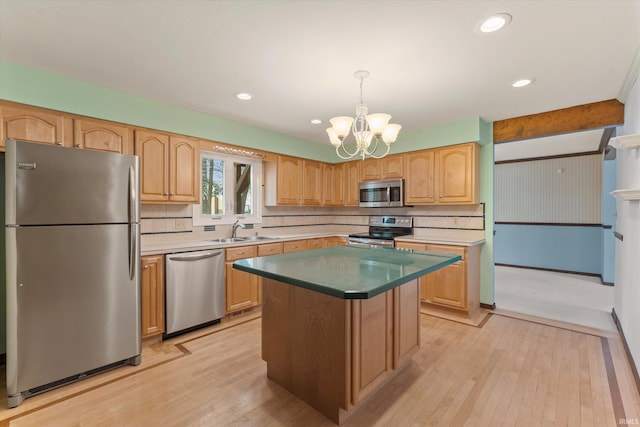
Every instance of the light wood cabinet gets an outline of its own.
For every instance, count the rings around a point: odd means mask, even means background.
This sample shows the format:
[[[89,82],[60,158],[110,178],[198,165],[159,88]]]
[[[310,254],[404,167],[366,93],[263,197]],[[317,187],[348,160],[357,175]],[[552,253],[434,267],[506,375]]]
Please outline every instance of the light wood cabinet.
[[[329,247],[340,246],[344,245],[348,243],[348,238],[344,237],[337,236],[333,236],[331,237],[325,238],[325,247]]]
[[[369,158],[361,162],[361,181],[398,178],[402,178],[404,174],[404,155],[392,155],[390,156],[386,156],[380,159],[373,158]]]
[[[0,151],[4,151],[6,140],[10,138],[18,140],[71,147],[73,142],[73,120],[71,116],[60,112],[27,106],[21,106],[12,104],[0,103]]]
[[[479,200],[479,151],[475,143],[469,143],[429,150],[425,150],[406,154],[404,177],[405,177],[405,203],[409,205],[452,204],[477,204]]]
[[[359,193],[360,171],[360,165],[361,161],[352,161],[350,162],[344,163],[344,192],[345,206],[359,206]]]
[[[435,202],[435,150],[424,150],[407,154],[405,161],[405,183],[404,187],[405,193],[405,203],[409,205],[422,204],[430,204]]]
[[[226,313],[231,313],[240,310],[249,308],[260,304],[259,276],[237,270],[233,268],[233,262],[240,259],[256,257],[258,253],[258,247],[255,245],[227,249],[225,252],[226,268],[225,273],[226,309]]]
[[[323,248],[325,247],[326,239],[324,238],[314,238],[312,239],[308,239],[307,242],[307,249],[314,249]]]
[[[164,255],[141,257],[141,334],[142,338],[147,338],[164,333],[164,313],[165,309],[164,305]]]
[[[344,206],[345,202],[344,197],[345,190],[344,177],[344,171],[345,169],[344,164],[333,165],[329,164],[323,164],[323,205],[328,206]]]
[[[136,130],[135,135],[135,153],[140,156],[141,202],[146,203],[166,203],[170,202],[183,203],[199,203],[198,185],[199,181],[199,152],[197,142],[191,139],[155,132]]]
[[[323,164],[319,162],[306,159],[302,161],[302,169],[303,167],[302,175],[303,179],[302,186],[302,204],[309,206],[309,205],[314,206],[321,205],[323,201],[323,188],[324,184],[323,177]]]
[[[265,188],[265,205],[270,206],[317,206],[323,204],[323,163],[289,156],[278,155],[275,162],[266,162],[264,166]]]
[[[76,117],[74,120],[74,129],[73,146],[77,148],[125,154],[133,154],[133,128],[118,123],[110,122],[94,119],[80,118]]]
[[[479,307],[480,277],[480,250],[478,245],[469,246],[442,245],[408,242],[396,242],[396,247],[400,248],[449,253],[462,256],[462,260],[428,274],[419,279],[421,301],[433,307],[454,310],[468,318],[472,316]]]
[[[287,253],[306,250],[308,249],[307,242],[307,240],[295,240],[297,241],[293,241],[283,242],[283,253]]]
[[[437,203],[448,204],[474,204],[478,203],[479,197],[479,151],[474,143],[469,143],[441,148],[436,151],[435,164]]]

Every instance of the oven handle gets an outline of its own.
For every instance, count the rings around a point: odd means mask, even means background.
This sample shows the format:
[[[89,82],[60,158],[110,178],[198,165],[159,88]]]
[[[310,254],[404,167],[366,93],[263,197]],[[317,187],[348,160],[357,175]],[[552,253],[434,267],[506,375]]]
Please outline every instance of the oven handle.
[[[394,247],[394,241],[390,240],[381,240],[361,238],[349,238],[349,243],[358,246],[363,246],[370,247],[368,246],[379,247]]]

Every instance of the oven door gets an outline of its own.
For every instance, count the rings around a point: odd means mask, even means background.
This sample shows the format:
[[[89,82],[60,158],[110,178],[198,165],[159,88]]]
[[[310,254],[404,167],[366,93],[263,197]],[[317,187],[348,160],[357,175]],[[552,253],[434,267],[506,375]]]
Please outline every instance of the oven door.
[[[394,248],[394,240],[379,239],[375,239],[359,237],[349,237],[349,244],[351,245],[367,247],[389,247]]]

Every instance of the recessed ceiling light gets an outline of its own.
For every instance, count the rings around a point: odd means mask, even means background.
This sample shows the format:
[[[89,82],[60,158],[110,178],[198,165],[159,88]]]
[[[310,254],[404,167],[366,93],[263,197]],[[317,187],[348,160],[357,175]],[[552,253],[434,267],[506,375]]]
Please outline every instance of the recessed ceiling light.
[[[486,19],[480,26],[480,32],[487,33],[494,32],[499,30],[510,23],[512,18],[510,14],[504,13],[498,13],[500,14],[495,14]]]
[[[512,82],[511,85],[512,87],[517,88],[524,87],[529,85],[535,81],[535,79],[529,78],[525,78],[523,79],[519,79]]]
[[[310,120],[310,123],[315,125],[323,123],[322,122],[322,120],[318,119],[314,119]]]
[[[248,93],[241,92],[235,94],[235,97],[240,100],[248,100],[252,99],[252,95]]]

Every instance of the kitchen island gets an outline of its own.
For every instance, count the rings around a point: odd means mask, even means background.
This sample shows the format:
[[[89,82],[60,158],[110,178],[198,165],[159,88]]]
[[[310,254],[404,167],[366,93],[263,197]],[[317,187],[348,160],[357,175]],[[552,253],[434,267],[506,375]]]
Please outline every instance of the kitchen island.
[[[408,362],[419,347],[419,291],[417,278],[460,260],[458,255],[387,248],[375,248],[346,245],[236,261],[232,268],[263,276],[262,343],[262,357],[267,363],[267,377],[274,381],[338,424],[361,402],[381,387]]]

